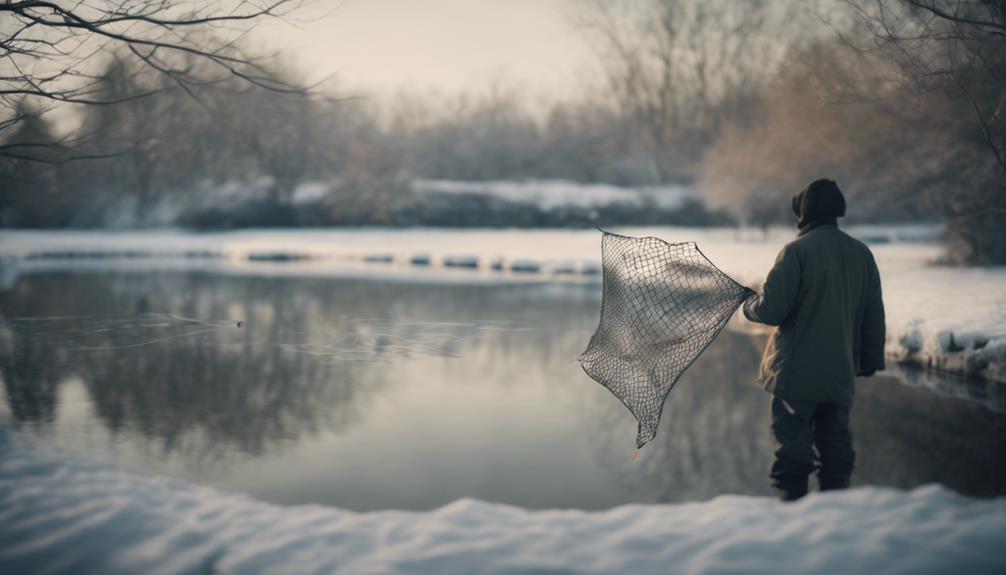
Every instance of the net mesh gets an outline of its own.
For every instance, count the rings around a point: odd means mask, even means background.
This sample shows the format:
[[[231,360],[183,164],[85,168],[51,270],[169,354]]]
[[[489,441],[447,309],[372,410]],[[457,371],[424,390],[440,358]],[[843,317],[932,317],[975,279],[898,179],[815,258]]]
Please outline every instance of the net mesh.
[[[599,324],[586,349],[579,357],[580,364],[588,375],[611,391],[629,410],[639,423],[636,447],[641,447],[655,437],[665,399],[682,374],[716,337],[742,302],[754,292],[730,278],[707,259],[694,242],[668,243],[656,237],[635,238],[604,232],[602,242],[603,294]]]

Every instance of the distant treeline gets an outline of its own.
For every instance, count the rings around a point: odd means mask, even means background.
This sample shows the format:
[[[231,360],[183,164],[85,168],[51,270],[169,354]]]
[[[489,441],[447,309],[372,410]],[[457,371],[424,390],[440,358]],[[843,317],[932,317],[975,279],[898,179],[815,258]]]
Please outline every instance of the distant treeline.
[[[606,223],[768,224],[792,221],[788,198],[810,181],[822,176],[837,180],[848,196],[850,221],[944,219],[957,260],[1006,261],[1004,162],[995,154],[1004,137],[1002,78],[1006,78],[1006,44],[965,37],[965,48],[980,44],[981,67],[947,69],[896,59],[914,45],[881,43],[884,28],[847,24],[841,37],[823,30],[789,37],[781,32],[796,21],[795,10],[779,10],[779,4],[681,1],[611,2],[585,0],[584,33],[597,34],[604,81],[581,98],[541,106],[518,91],[498,87],[479,94],[444,96],[409,94],[390,100],[284,95],[236,81],[186,90],[130,59],[110,57],[95,82],[94,94],[117,105],[80,107],[75,129],[66,130],[26,99],[18,107],[25,120],[6,141],[69,141],[73,151],[42,149],[3,159],[0,224],[9,227],[88,227],[180,224],[199,228],[292,225],[584,225],[590,217],[557,217],[484,200],[437,207],[413,193],[408,182],[418,178],[465,181],[554,179],[644,187],[670,183],[694,186],[700,199],[677,213],[630,209],[601,214]],[[911,30],[915,37],[947,42],[933,21],[905,12],[928,26]],[[305,182],[324,182],[325,194],[306,198],[296,196]],[[850,38],[873,44],[875,49],[858,49]],[[296,80],[276,71],[285,83]]]
[[[560,180],[608,183],[626,187],[649,186],[671,181],[690,183],[691,173],[659,162],[610,104],[582,102],[556,104],[542,116],[516,93],[503,91],[438,99],[431,96],[401,96],[389,103],[366,98],[336,99],[281,95],[237,82],[188,93],[137,65],[113,58],[98,79],[97,92],[103,100],[123,99],[136,92],[161,90],[157,94],[115,105],[80,108],[74,153],[88,159],[67,161],[52,150],[40,152],[39,162],[27,159],[7,161],[14,178],[5,182],[0,207],[0,222],[7,227],[127,227],[175,224],[203,229],[256,226],[355,225],[528,226],[589,225],[596,216],[588,210],[540,211],[527,206],[471,196],[451,202],[435,201],[412,192],[409,183],[416,178],[470,181],[503,180]],[[607,224],[732,224],[735,220],[723,210],[706,210],[701,202],[691,200],[677,210],[613,206],[597,219]],[[23,141],[51,141],[61,136],[49,116],[22,110],[31,117],[11,139]],[[325,183],[325,195],[304,201],[294,193],[309,182]]]

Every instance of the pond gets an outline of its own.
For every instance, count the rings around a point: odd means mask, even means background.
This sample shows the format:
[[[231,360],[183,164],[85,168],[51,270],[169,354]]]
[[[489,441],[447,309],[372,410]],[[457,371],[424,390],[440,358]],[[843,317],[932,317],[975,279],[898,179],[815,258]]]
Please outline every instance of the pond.
[[[766,494],[772,446],[768,431],[769,395],[752,384],[763,340],[726,330],[680,381],[670,397],[657,439],[632,463],[636,423],[617,400],[583,373],[575,361],[597,323],[600,286],[593,284],[451,282],[226,274],[203,271],[49,271],[23,275],[0,292],[0,366],[3,378],[0,425],[16,428],[31,442],[60,447],[110,461],[124,468],[173,477],[282,504],[321,503],[354,510],[434,508],[464,496],[534,508],[605,508],[624,503],[704,500],[723,493]],[[880,376],[859,383],[854,419],[858,464],[853,483],[903,487],[938,482],[963,493],[984,496],[1006,493],[1006,415],[977,402],[945,397]]]

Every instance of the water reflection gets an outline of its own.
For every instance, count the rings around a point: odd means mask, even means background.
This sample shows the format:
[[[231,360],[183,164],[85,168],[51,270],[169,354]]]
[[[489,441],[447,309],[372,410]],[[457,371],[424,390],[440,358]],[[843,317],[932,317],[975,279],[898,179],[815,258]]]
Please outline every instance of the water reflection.
[[[355,509],[434,507],[465,495],[535,507],[569,506],[599,508],[630,501],[698,500],[724,493],[765,493],[771,446],[768,431],[768,395],[751,384],[763,342],[725,331],[674,388],[658,434],[637,464],[629,461],[636,426],[620,403],[583,374],[574,362],[597,322],[597,286],[420,284],[355,279],[242,277],[197,273],[73,273],[27,274],[0,297],[0,362],[9,422],[39,440],[97,453],[122,465],[175,476],[284,503],[322,502]],[[970,401],[945,398],[879,378],[860,386],[854,418],[859,464],[854,482],[906,487],[937,480],[963,492],[984,495],[1006,493],[1006,418]]]
[[[52,421],[60,382],[82,380],[97,416],[110,431],[128,430],[158,443],[163,451],[188,450],[203,454],[234,449],[259,455],[272,445],[321,428],[336,432],[359,420],[363,399],[391,382],[380,363],[434,356],[453,357],[484,330],[522,330],[515,322],[486,320],[445,322],[396,320],[405,285],[344,282],[220,278],[206,275],[108,276],[81,274],[26,277],[0,304],[5,320],[2,327],[3,379],[12,415],[19,422]],[[431,316],[458,317],[440,289],[427,289]],[[201,441],[180,441],[196,429]],[[151,308],[178,310],[171,313],[150,313]]]

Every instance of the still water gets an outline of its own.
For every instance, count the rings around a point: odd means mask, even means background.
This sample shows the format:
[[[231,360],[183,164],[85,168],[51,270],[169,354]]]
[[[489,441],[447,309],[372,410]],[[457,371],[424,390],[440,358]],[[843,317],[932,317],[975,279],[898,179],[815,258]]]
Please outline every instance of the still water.
[[[597,322],[600,288],[594,285],[446,283],[304,277],[239,276],[199,272],[127,272],[69,271],[27,274],[0,291],[0,362],[3,384],[0,425],[15,428],[32,441],[106,459],[124,468],[182,479],[283,504],[322,503],[355,510],[432,508],[465,496],[535,508],[568,507],[595,509],[631,502],[703,500],[723,493],[766,494],[772,446],[768,431],[769,396],[752,384],[762,341],[726,330],[681,380],[669,398],[658,437],[631,462],[636,423],[617,400],[582,372],[575,362]],[[907,487],[937,481],[968,495],[1006,494],[1006,415],[976,402],[947,398],[879,376],[859,384],[854,420],[858,463],[854,483]]]

